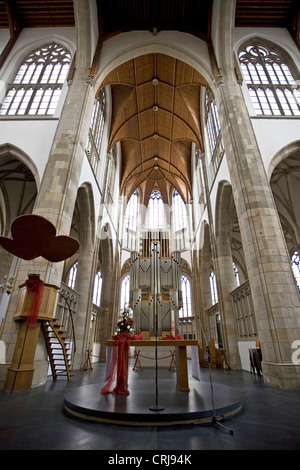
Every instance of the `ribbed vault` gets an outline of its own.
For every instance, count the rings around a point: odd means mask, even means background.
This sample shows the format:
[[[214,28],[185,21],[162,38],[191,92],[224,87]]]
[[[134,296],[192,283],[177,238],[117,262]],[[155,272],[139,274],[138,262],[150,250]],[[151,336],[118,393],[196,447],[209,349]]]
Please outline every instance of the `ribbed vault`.
[[[153,53],[135,58],[121,65],[110,73],[103,82],[99,88],[110,85],[112,93],[112,120],[109,144],[110,150],[117,142],[121,142],[122,150],[122,169],[121,192],[128,196],[139,186],[145,205],[153,189],[159,190],[167,204],[171,187],[175,187],[186,201],[191,188],[191,146],[194,141],[202,151],[203,147],[200,122],[200,91],[202,86],[207,87],[207,81],[193,68],[180,60],[158,53]]]

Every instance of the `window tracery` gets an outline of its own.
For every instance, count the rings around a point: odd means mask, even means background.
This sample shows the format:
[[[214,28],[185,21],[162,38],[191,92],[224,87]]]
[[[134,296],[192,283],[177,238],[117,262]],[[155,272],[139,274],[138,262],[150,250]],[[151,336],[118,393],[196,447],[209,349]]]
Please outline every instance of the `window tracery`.
[[[138,193],[136,189],[133,194],[131,196],[128,202],[125,213],[125,228],[135,232],[137,231],[137,227],[138,207]]]
[[[191,317],[192,315],[192,306],[191,291],[190,282],[188,278],[184,275],[182,275],[181,278],[182,298],[182,308],[179,313],[179,316],[182,318]]]
[[[77,276],[78,262],[74,263],[69,272],[68,285],[71,289],[73,289],[75,288],[76,276]]]
[[[71,54],[67,49],[60,45],[52,43],[39,48],[30,53],[21,65],[15,77],[13,82],[9,87],[3,104],[0,111],[0,115],[5,115],[9,116],[14,115],[20,116],[25,115],[53,115],[56,109],[63,85],[66,79],[71,59]]]
[[[291,261],[293,273],[299,290],[300,290],[300,257],[298,251],[295,251],[292,257]]]
[[[100,153],[105,121],[106,105],[105,90],[101,89],[95,101],[90,125],[89,130],[88,139],[86,147],[86,153],[93,169],[96,173],[100,160]]]
[[[130,298],[130,275],[128,274],[123,278],[121,286],[121,297],[120,304],[121,310],[123,307],[124,309],[126,305],[128,306]]]
[[[94,281],[93,300],[93,304],[99,307],[100,305],[101,300],[101,296],[102,282],[101,271],[98,271],[96,274]]]
[[[296,83],[285,58],[270,47],[265,45],[259,44],[255,41],[251,45],[247,45],[239,54],[240,67],[245,81],[248,87],[249,92],[256,114],[274,116],[282,115],[289,116],[300,116],[300,92],[296,87]]]
[[[208,137],[211,155],[211,160],[214,174],[216,173],[221,162],[221,160],[224,154],[224,150],[221,132],[221,130],[218,112],[213,95],[208,89],[205,96],[205,115]]]
[[[172,206],[173,213],[173,224],[175,232],[187,228],[187,219],[186,208],[183,200],[181,196],[177,190],[175,190],[173,194],[173,208]]]
[[[215,305],[217,302],[218,304],[218,296],[216,278],[215,274],[212,270],[211,272],[210,277],[210,286],[212,302],[212,305]]]
[[[161,194],[157,191],[153,191],[151,195],[149,200],[148,211],[148,227],[155,230],[162,229],[164,225],[164,207],[163,200]]]

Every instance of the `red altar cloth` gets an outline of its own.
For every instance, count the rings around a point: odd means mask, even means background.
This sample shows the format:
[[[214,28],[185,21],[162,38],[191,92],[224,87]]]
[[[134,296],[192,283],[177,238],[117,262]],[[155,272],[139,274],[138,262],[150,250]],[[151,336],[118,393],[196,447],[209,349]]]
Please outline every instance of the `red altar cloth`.
[[[127,333],[122,333],[113,337],[114,341],[113,353],[110,370],[110,374],[106,384],[102,389],[100,394],[104,395],[110,393],[120,395],[129,395],[128,386],[128,357],[131,340],[143,340],[143,335],[131,335]]]

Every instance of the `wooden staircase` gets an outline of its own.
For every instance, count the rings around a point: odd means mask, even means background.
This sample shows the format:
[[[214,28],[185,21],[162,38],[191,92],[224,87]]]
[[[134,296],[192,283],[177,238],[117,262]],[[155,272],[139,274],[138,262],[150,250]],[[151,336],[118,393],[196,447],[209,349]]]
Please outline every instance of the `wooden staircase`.
[[[53,380],[57,380],[59,376],[60,377],[66,377],[69,381],[71,377],[71,352],[69,348],[70,344],[66,340],[64,331],[62,331],[61,326],[57,324],[55,319],[50,321],[43,321],[42,323],[43,331],[45,338],[52,372]]]

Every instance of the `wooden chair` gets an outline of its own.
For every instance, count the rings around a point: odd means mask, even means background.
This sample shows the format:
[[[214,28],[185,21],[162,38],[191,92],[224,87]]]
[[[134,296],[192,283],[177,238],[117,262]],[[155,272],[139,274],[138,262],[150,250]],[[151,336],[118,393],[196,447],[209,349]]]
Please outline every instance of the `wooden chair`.
[[[199,345],[199,357],[200,367],[209,367],[209,358],[210,360],[210,366],[213,368],[223,368],[223,364],[224,360],[223,351],[216,348],[214,340],[212,340],[210,344],[209,343],[208,348],[201,348]],[[210,359],[209,356],[209,352],[210,354]]]

